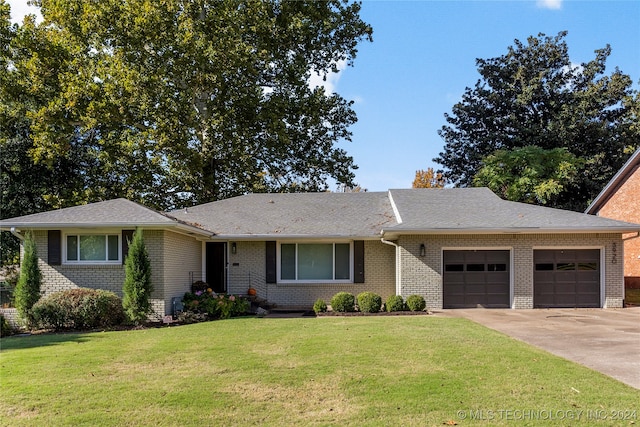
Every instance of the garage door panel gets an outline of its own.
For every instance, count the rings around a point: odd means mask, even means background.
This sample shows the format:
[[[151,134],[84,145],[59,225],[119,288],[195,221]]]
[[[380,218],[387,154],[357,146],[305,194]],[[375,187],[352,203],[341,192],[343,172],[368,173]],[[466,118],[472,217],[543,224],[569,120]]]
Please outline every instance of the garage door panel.
[[[600,307],[600,250],[561,249],[557,250],[534,250],[534,307],[538,308],[563,307]]]
[[[474,308],[479,306],[488,307],[510,307],[510,279],[509,268],[510,256],[509,251],[501,250],[490,250],[462,251],[444,251],[443,256],[444,263],[443,282],[443,304],[445,308]]]

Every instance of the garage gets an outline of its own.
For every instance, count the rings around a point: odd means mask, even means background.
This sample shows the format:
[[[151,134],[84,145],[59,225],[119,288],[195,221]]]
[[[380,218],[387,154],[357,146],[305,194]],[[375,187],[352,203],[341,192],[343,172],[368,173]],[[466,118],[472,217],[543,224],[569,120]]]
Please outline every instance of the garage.
[[[559,308],[600,307],[600,249],[566,249],[564,250],[534,250],[534,308]]]
[[[493,308],[510,308],[510,250],[444,250],[443,255],[443,308],[474,308],[478,307]]]

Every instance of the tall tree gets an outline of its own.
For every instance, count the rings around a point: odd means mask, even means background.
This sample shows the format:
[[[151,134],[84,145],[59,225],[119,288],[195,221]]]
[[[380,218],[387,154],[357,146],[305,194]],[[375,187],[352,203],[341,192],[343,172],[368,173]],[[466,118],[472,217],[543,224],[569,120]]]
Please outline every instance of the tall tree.
[[[628,157],[628,150],[639,146],[640,132],[638,128],[638,93],[633,90],[631,78],[616,68],[610,75],[605,75],[606,61],[611,52],[610,46],[595,51],[596,57],[591,61],[577,66],[570,61],[564,32],[560,32],[556,37],[549,37],[542,34],[528,39],[526,44],[516,40],[504,56],[476,61],[481,77],[472,89],[467,87],[460,102],[454,105],[451,114],[445,114],[447,124],[438,132],[445,142],[444,151],[434,160],[444,166],[448,181],[458,186],[471,186],[485,159],[499,150],[509,151],[535,145],[544,150],[563,148],[581,160],[576,181],[562,190],[558,197],[551,198],[547,204],[581,211],[602,188]]]
[[[580,160],[563,148],[544,150],[538,147],[531,146],[509,150],[499,150],[484,159],[483,165],[474,178],[474,185],[487,187],[505,199],[515,201],[538,204],[553,204],[554,199],[577,178],[577,170],[580,164]]]
[[[44,22],[20,27],[10,46],[12,65],[4,70],[17,76],[24,91],[36,91],[43,101],[28,111],[30,137],[35,145],[29,155],[46,165],[68,155],[75,142],[89,146],[100,171],[91,177],[93,193],[87,199],[105,198],[122,195],[157,208],[166,209],[223,198],[252,191],[297,191],[326,189],[328,177],[352,186],[355,166],[351,157],[334,143],[352,138],[348,127],[357,120],[350,102],[321,88],[309,88],[310,73],[330,74],[346,64],[352,65],[360,40],[371,40],[372,28],[359,18],[360,4],[339,1],[175,0],[156,2],[145,0],[107,0],[93,3],[82,0],[38,0]]]
[[[435,172],[433,168],[429,168],[426,170],[417,170],[415,176],[414,180],[412,184],[412,188],[442,188],[446,185],[446,180],[441,172]]]

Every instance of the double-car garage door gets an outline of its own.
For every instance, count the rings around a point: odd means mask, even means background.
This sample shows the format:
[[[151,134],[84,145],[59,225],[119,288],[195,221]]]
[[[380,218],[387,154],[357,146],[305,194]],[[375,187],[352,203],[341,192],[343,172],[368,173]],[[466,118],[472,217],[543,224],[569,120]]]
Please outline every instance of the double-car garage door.
[[[443,255],[443,308],[506,308],[510,307],[510,250],[444,250]],[[600,251],[596,249],[585,250],[581,249],[555,250],[534,250],[533,297],[534,307],[539,308],[568,307],[600,307]]]

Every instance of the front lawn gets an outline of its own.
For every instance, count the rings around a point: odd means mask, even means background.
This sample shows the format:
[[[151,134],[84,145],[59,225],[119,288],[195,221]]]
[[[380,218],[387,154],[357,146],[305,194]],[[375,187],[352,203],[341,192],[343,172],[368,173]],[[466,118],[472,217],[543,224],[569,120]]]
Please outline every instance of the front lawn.
[[[607,416],[599,425],[612,425],[613,411],[625,411],[631,419],[640,402],[640,392],[615,380],[502,335],[466,320],[420,316],[398,317],[337,317],[282,319],[242,318],[160,329],[2,338],[0,345],[0,424],[5,425],[133,425],[164,426],[193,425],[392,425],[439,426],[445,424],[538,425],[536,418],[558,425],[589,425]]]

